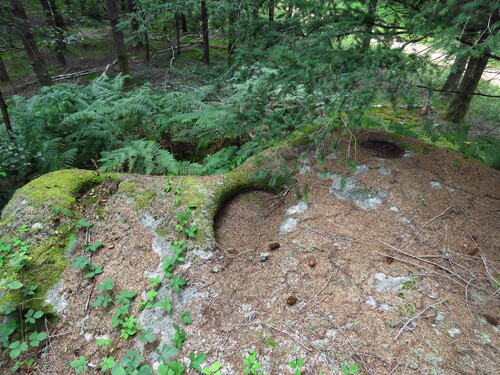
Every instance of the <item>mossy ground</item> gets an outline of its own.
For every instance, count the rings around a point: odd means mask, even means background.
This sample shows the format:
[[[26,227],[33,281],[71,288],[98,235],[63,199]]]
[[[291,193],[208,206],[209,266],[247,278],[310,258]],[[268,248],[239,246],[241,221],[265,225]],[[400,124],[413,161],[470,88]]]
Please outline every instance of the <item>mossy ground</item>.
[[[32,181],[17,191],[2,213],[2,224],[0,228],[0,239],[5,240],[16,237],[25,241],[30,247],[29,265],[21,272],[21,277],[24,284],[38,287],[30,300],[22,296],[19,290],[3,294],[0,301],[0,305],[9,301],[22,303],[23,307],[42,308],[45,294],[58,282],[68,262],[64,255],[70,235],[75,232],[76,217],[54,220],[54,208],[65,209],[71,209],[76,201],[76,195],[107,180],[117,180],[116,175],[83,170],[70,169],[53,172]],[[31,228],[35,225],[42,228],[31,229],[29,232],[21,233],[15,231],[22,227]]]

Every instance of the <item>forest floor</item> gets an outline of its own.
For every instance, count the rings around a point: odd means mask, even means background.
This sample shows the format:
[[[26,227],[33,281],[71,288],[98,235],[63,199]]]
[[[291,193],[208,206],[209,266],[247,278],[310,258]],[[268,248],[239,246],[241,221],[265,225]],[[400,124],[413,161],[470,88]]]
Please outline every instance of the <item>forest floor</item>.
[[[70,374],[69,363],[83,355],[87,358],[89,373],[99,373],[99,363],[104,356],[123,357],[129,349],[141,350],[147,361],[157,367],[155,349],[169,343],[175,334],[172,323],[180,324],[187,334],[180,356],[187,367],[189,352],[208,354],[205,365],[220,361],[222,374],[244,374],[243,359],[254,350],[265,374],[293,374],[289,362],[303,358],[302,374],[341,374],[340,366],[358,364],[361,374],[483,374],[494,375],[500,373],[498,319],[500,312],[498,289],[500,266],[498,258],[500,173],[454,153],[409,138],[400,152],[379,142],[388,139],[378,133],[367,132],[336,139],[343,154],[308,145],[286,149],[283,155],[293,171],[294,184],[277,195],[262,191],[243,191],[225,202],[214,222],[216,243],[211,245],[189,244],[185,261],[176,272],[189,282],[177,295],[162,286],[155,302],[170,294],[174,306],[169,315],[160,307],[138,311],[139,302],[145,298],[149,277],[161,274],[161,256],[169,253],[169,246],[176,235],[173,202],[165,191],[166,177],[127,175],[120,182],[91,190],[98,206],[81,207],[86,218],[95,225],[80,236],[80,243],[102,241],[106,246],[93,255],[92,262],[105,265],[104,272],[92,282],[68,267],[49,301],[60,308],[61,320],[47,326],[51,336],[32,374]],[[111,323],[114,310],[91,307],[97,296],[96,285],[108,278],[115,278],[115,289],[140,292],[131,310],[143,328],[151,328],[158,341],[145,345],[134,336],[126,341]],[[193,324],[183,325],[178,313],[188,310]],[[198,177],[208,186],[218,183],[220,176]],[[98,338],[112,340],[106,349],[95,345]],[[345,156],[357,161],[355,169],[346,169]],[[319,163],[315,157],[322,151],[327,151],[326,164]]]

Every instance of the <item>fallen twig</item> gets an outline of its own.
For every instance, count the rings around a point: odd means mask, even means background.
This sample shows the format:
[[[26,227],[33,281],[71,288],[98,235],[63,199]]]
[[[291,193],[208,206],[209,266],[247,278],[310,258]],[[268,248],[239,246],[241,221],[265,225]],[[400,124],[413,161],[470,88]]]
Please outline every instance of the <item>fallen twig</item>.
[[[304,306],[302,308],[299,312],[300,313],[304,312],[309,303],[310,303],[316,299],[323,291],[329,284],[334,276],[335,276],[337,272],[334,272],[330,277],[323,287],[309,300],[308,304],[307,304]],[[314,304],[308,308],[315,306],[315,304]]]
[[[443,211],[443,212],[436,216],[432,218],[423,225],[417,232],[415,236],[418,236],[419,234],[424,228],[426,226],[433,221],[438,218],[444,215],[448,210],[452,208],[452,206],[450,206]]]
[[[453,275],[459,279],[466,284],[468,281],[463,278],[463,277],[449,269],[436,263],[419,257],[405,252],[391,245],[381,241],[378,241],[382,244],[388,247],[397,252],[409,257],[434,266],[448,273]]]
[[[428,306],[417,314],[415,315],[406,322],[395,337],[394,339],[396,340],[400,335],[403,331],[408,325],[410,323],[414,320],[421,315],[430,308],[434,306],[438,305],[446,301],[446,299],[445,299],[433,304],[432,304]]]

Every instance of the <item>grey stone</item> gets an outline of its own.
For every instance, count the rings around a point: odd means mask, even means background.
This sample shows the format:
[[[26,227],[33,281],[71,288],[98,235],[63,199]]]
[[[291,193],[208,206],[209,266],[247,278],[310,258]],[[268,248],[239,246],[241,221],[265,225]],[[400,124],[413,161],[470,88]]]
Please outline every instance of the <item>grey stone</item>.
[[[452,329],[448,329],[447,332],[450,337],[453,338],[459,335],[460,333],[461,335],[461,331],[459,329],[455,328],[450,328]]]
[[[308,205],[306,202],[302,201],[299,202],[299,203],[287,209],[287,210],[285,213],[286,216],[303,213],[308,209]]]
[[[218,273],[219,272],[219,268],[216,266],[217,267],[213,267],[212,270],[213,273]]]
[[[429,184],[430,187],[435,189],[439,189],[443,188],[443,186],[440,182],[436,181],[430,181]]]
[[[330,193],[343,200],[353,200],[358,206],[364,210],[372,210],[379,206],[388,195],[388,191],[375,191],[373,190],[356,188],[354,177],[345,177],[338,175],[331,175],[330,177],[334,180],[330,188]]]
[[[260,261],[263,262],[267,261],[269,259],[270,255],[270,253],[266,253],[268,252],[264,253],[261,253],[260,256]]]
[[[339,152],[334,152],[329,154],[324,158],[329,159],[337,159],[339,157],[341,153]]]
[[[377,301],[373,298],[375,297],[370,296],[366,298],[365,303],[373,307],[376,307],[377,305]]]
[[[45,298],[45,303],[51,305],[55,313],[61,316],[65,316],[65,311],[68,305],[68,303],[65,296],[62,292],[63,288],[63,280],[60,280],[57,284],[46,293]]]
[[[392,173],[392,169],[383,167],[381,167],[377,169],[377,173],[383,175],[390,175]]]
[[[280,233],[284,234],[287,233],[288,233],[294,230],[298,223],[298,220],[294,218],[288,218],[282,222],[280,226]]]
[[[148,229],[151,233],[155,232],[161,220],[160,219],[156,220],[154,218],[149,212],[146,212],[139,222],[144,228]]]
[[[355,171],[354,172],[355,175],[364,174],[370,171],[370,169],[367,165],[363,164],[357,166]]]
[[[311,170],[311,167],[307,165],[305,165],[301,167],[299,171],[300,174],[305,175],[307,172]]]
[[[410,277],[403,276],[399,277],[389,277],[383,273],[375,273],[376,285],[376,289],[378,292],[401,291],[403,288],[403,283],[406,281],[411,281]]]

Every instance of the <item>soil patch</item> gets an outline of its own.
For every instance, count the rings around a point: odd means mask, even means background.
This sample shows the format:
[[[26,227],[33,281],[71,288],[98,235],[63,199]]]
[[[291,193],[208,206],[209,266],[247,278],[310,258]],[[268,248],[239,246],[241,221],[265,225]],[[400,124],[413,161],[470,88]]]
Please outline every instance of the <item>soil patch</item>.
[[[372,140],[368,139],[362,143],[362,147],[370,151],[371,154],[378,157],[389,159],[398,158],[402,156],[404,152],[400,147],[394,144],[387,141],[381,140]]]

